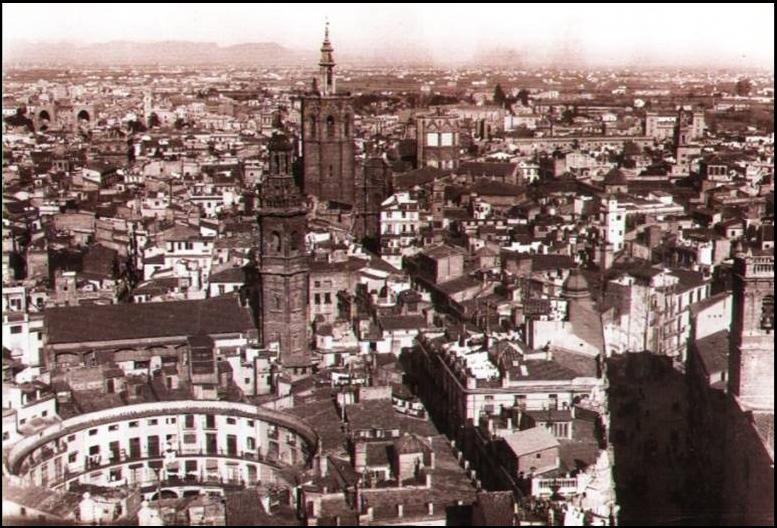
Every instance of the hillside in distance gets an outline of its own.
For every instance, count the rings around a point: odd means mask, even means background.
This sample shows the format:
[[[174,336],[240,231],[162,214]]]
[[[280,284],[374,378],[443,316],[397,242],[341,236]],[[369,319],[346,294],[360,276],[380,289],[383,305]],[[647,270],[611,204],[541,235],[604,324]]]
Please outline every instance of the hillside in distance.
[[[23,41],[3,42],[3,65],[45,64],[80,65],[146,65],[151,64],[170,65],[217,64],[289,65],[305,61],[315,61],[315,53],[290,49],[273,42],[249,43],[227,46],[220,46],[214,43],[179,41],[146,42],[116,41],[81,45],[65,42],[54,43],[50,42],[38,43]]]

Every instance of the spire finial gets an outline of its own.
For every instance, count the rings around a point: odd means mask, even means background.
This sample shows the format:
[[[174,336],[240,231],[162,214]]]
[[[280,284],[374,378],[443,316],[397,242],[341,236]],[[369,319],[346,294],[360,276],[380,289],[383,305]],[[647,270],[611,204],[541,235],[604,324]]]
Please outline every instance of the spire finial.
[[[329,22],[328,17],[325,17],[325,40],[328,40],[329,38]]]

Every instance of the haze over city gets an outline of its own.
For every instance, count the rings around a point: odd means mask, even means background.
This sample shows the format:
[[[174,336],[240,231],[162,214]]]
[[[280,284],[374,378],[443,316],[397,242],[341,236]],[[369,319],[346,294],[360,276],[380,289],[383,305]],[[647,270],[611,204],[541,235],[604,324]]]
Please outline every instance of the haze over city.
[[[219,526],[774,526],[774,5],[471,4],[453,5],[74,4],[4,5],[2,99],[2,525]]]
[[[664,5],[573,4],[560,6],[524,5],[509,11],[509,16],[493,16],[506,8],[497,4],[482,4],[477,6],[394,4],[379,5],[313,4],[293,8],[273,4],[247,8],[244,4],[193,5],[165,4],[101,5],[89,4],[3,4],[3,61],[26,60],[30,44],[66,43],[80,45],[121,41],[144,43],[162,41],[206,42],[226,46],[251,43],[274,43],[296,52],[316,50],[323,22],[327,17],[342,51],[340,60],[418,62],[445,65],[506,62],[534,65],[557,63],[588,66],[663,65],[773,68],[773,47],[762,44],[774,38],[774,4],[710,5],[699,11],[696,4]]]

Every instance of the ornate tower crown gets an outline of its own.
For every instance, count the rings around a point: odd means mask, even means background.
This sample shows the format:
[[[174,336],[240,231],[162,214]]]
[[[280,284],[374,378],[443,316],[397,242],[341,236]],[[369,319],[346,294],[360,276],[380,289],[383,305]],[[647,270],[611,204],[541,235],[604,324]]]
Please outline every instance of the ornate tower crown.
[[[319,87],[323,95],[335,95],[335,82],[334,69],[335,65],[334,56],[334,49],[329,39],[329,23],[327,20],[325,27],[325,34],[321,49],[321,55],[319,63],[320,72]]]
[[[269,172],[262,186],[260,194],[260,207],[285,208],[289,207],[294,208],[304,206],[304,197],[295,183],[291,173],[293,158],[293,146],[285,135],[276,133],[271,138],[269,144]]]

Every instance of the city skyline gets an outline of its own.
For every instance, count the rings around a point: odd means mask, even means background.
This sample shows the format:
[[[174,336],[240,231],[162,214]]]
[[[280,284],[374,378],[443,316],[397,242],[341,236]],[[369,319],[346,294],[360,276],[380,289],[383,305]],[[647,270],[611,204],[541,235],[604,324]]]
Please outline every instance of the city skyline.
[[[568,5],[562,10],[551,10],[539,4],[510,7],[452,5],[443,11],[434,5],[381,4],[368,7],[348,4],[306,5],[304,9],[290,10],[276,3],[254,9],[240,4],[177,6],[172,4],[123,6],[50,5],[45,7],[12,4],[3,6],[3,30],[4,62],[18,58],[12,54],[18,44],[64,42],[85,45],[100,43],[180,41],[213,43],[222,46],[272,41],[294,52],[315,50],[327,18],[331,23],[333,40],[342,52],[342,61],[376,59],[454,65],[501,61],[506,57],[526,65],[572,63],[582,66],[700,66],[704,65],[773,68],[773,48],[761,45],[774,37],[774,5],[750,4],[731,6],[713,5],[699,12],[692,3],[668,7],[652,4],[622,6],[609,4]],[[505,10],[506,17],[492,17],[493,8]],[[35,21],[28,24],[9,23],[21,20]]]

